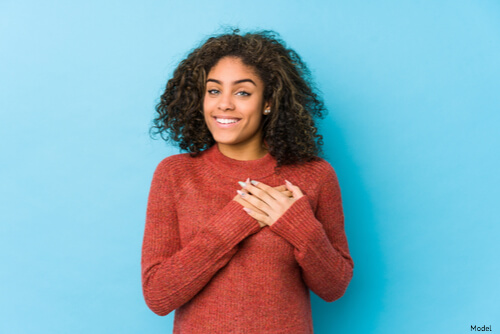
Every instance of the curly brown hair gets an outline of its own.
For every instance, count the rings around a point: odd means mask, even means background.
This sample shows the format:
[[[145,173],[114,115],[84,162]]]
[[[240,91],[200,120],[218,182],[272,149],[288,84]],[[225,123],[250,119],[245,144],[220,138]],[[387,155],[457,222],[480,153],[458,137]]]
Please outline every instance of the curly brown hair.
[[[216,143],[205,122],[202,110],[207,75],[212,67],[221,59],[228,56],[237,57],[246,65],[253,67],[264,83],[264,100],[270,102],[272,112],[263,119],[263,142],[269,152],[277,161],[277,166],[301,163],[313,160],[321,153],[322,137],[318,132],[314,118],[322,118],[326,110],[312,83],[310,71],[295,51],[287,47],[274,31],[260,31],[240,35],[238,28],[231,33],[223,34],[208,38],[201,46],[193,50],[176,68],[172,77],[168,82],[159,102],[156,106],[157,115],[150,130],[153,138],[159,133],[166,142],[170,139],[178,143],[179,147],[195,156]]]

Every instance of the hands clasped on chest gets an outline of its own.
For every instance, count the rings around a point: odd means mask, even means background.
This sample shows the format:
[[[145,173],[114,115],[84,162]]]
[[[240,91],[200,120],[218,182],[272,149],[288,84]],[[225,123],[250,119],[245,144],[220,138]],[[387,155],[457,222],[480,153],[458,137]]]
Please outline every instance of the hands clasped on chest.
[[[303,194],[299,187],[286,180],[286,184],[276,187],[271,187],[261,182],[247,179],[246,182],[238,182],[243,190],[237,190],[237,195],[232,199],[242,205],[244,211],[257,220],[261,227],[270,226],[276,222],[293,204],[297,200],[303,196]]]

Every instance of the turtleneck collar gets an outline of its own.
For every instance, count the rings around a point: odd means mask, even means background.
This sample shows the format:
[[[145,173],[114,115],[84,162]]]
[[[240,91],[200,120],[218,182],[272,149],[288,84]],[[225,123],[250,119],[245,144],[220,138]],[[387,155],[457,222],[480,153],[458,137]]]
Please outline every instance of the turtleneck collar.
[[[203,152],[201,156],[214,171],[225,177],[231,177],[240,180],[245,180],[247,177],[256,180],[261,179],[273,174],[276,166],[276,160],[269,152],[261,158],[253,160],[248,160],[246,161],[233,159],[222,154],[219,149],[217,144],[214,144],[213,146]]]

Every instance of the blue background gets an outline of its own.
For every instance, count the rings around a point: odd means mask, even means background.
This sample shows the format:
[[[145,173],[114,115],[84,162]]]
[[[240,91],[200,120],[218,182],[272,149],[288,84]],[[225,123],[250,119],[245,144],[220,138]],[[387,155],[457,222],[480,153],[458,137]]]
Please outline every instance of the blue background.
[[[4,1],[0,2],[0,185],[0,333],[170,333],[174,313],[165,318],[154,315],[143,302],[140,278],[140,256],[147,198],[154,169],[161,159],[179,150],[149,138],[147,131],[154,114],[154,107],[173,68],[189,50],[224,25],[237,25],[243,29],[274,29],[307,61],[331,113],[320,125],[325,138],[326,159],[336,168],[342,190],[348,240],[355,263],[355,275],[344,297],[331,304],[312,294],[315,333],[467,333],[472,325],[492,325],[494,331],[500,328],[499,200],[500,48],[500,3],[496,1],[341,1],[255,0],[250,2],[228,1]]]

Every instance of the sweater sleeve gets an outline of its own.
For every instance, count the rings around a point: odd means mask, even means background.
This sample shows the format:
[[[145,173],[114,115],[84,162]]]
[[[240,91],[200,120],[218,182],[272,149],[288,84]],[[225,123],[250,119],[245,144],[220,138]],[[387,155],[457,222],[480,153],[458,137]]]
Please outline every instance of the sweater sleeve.
[[[143,293],[146,303],[151,310],[159,315],[164,316],[192,299],[231,258],[238,250],[237,244],[242,240],[260,229],[258,223],[243,211],[240,204],[232,200],[220,211],[212,217],[208,217],[206,222],[190,242],[181,247],[174,197],[168,172],[169,168],[166,163],[162,161],[156,168],[151,185],[147,207],[145,229],[142,248],[141,271]]]
[[[290,242],[294,247],[294,255],[302,270],[302,276],[307,286],[322,299],[329,302],[339,299],[345,292],[352,277],[354,264],[349,252],[347,240],[344,229],[344,218],[339,184],[333,168],[329,165],[328,173],[322,181],[319,190],[317,208],[314,214],[306,195],[297,200],[269,229]]]

